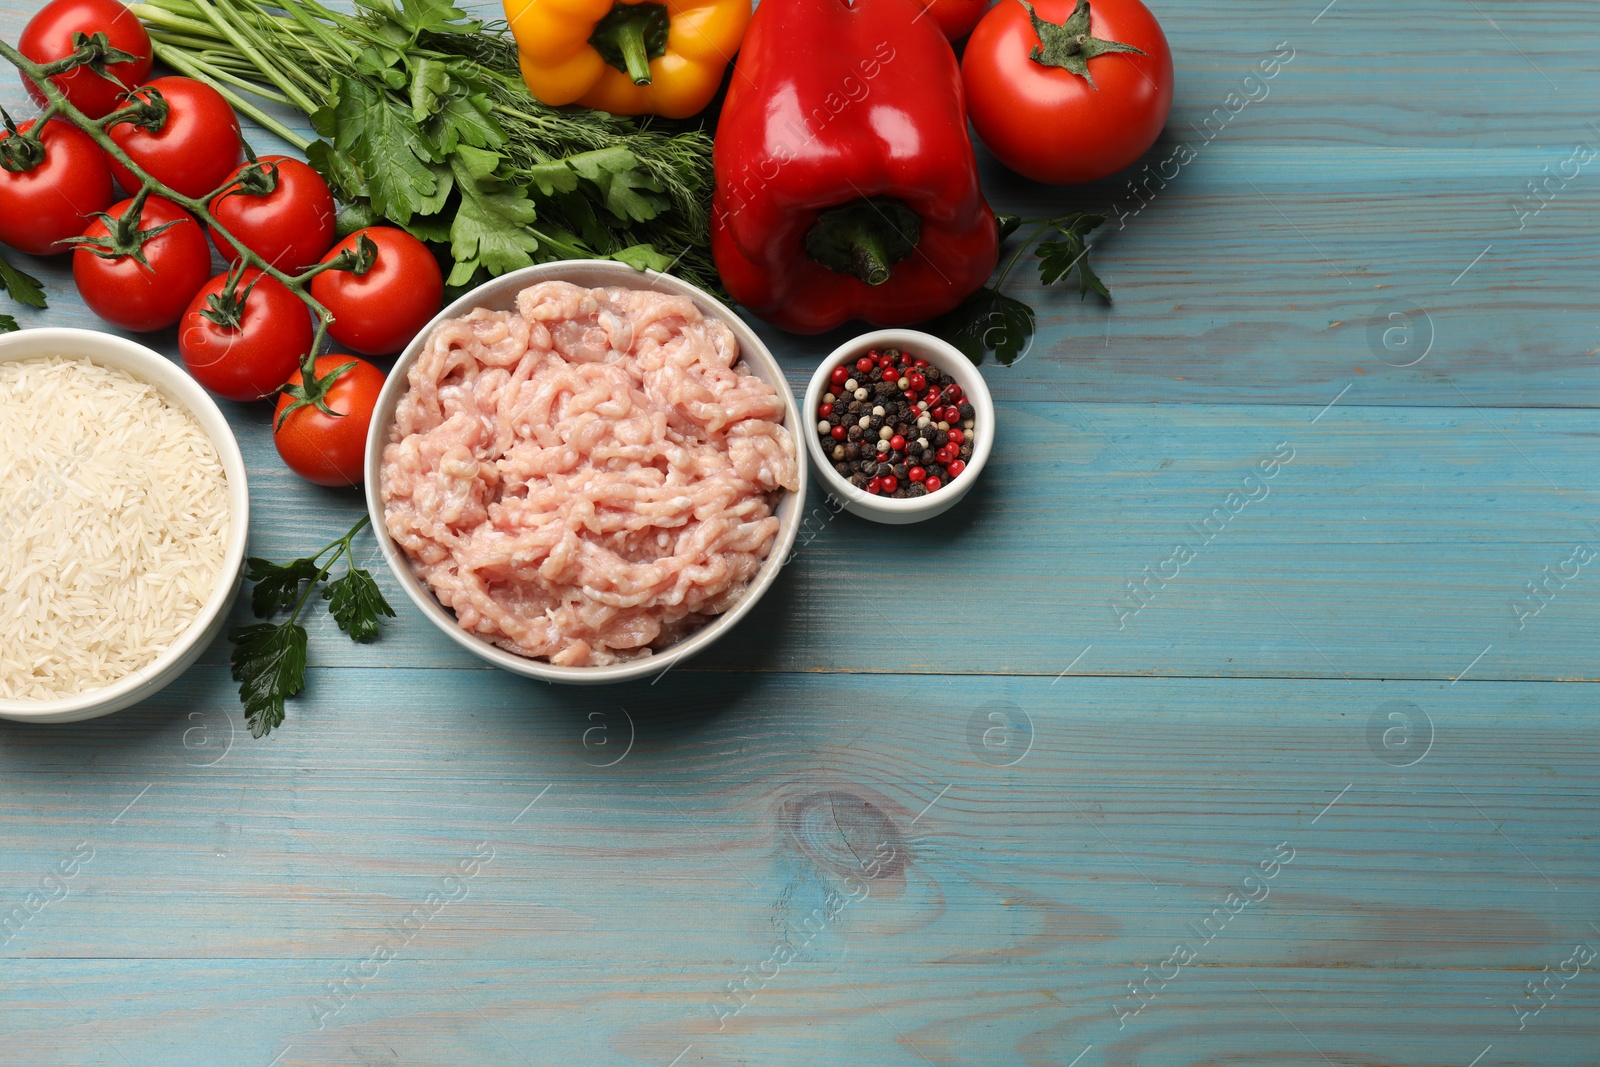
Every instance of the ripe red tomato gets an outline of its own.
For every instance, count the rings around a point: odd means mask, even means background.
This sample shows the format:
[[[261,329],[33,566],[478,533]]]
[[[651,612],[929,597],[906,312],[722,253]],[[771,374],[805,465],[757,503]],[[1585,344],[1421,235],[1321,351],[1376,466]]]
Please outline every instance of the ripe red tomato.
[[[170,110],[161,128],[153,132],[126,121],[114,124],[106,132],[131,159],[158,180],[182,195],[200,199],[222,186],[242,158],[242,143],[237,117],[228,102],[212,87],[194,79],[162,76],[135,90],[131,97],[150,100],[150,89],[158,90]],[[125,166],[113,159],[110,164],[119,184],[130,193],[138,191],[140,183]]]
[[[311,295],[336,316],[328,332],[340,344],[365,355],[385,355],[401,350],[440,309],[443,295],[443,277],[437,262],[425,245],[404,231],[393,227],[369,227],[348,236],[323,258],[324,263],[348,249],[356,249],[363,234],[377,246],[376,260],[365,274],[332,269],[316,276],[311,283]]]
[[[201,226],[179,206],[159,197],[147,199],[137,226],[141,234],[171,223],[171,227],[144,242],[142,250],[148,265],[141,264],[128,253],[132,222],[127,216],[133,199],[109,207],[107,213],[118,225],[117,241],[123,245],[118,254],[99,255],[102,250],[80,245],[73,251],[73,271],[76,287],[92,311],[109,322],[133,332],[148,332],[176,324],[192,296],[210,275],[210,249]],[[108,238],[112,232],[104,219],[96,219],[85,231],[84,236]]]
[[[983,16],[990,0],[921,0],[929,15],[935,19],[948,41],[955,42],[969,34]]]
[[[280,396],[274,417],[281,420],[274,432],[274,443],[281,457],[292,470],[313,483],[332,487],[361,484],[366,439],[376,401],[386,379],[382,371],[368,362],[350,356],[333,354],[317,357],[314,370],[319,378],[346,363],[355,364],[332,382],[324,401],[339,417],[330,416],[309,404],[297,408],[285,417],[283,413],[296,402],[288,393]],[[289,385],[302,385],[302,375],[298,370],[291,376]]]
[[[115,0],[51,0],[27,24],[17,44],[20,52],[35,63],[48,64],[74,54],[73,34],[105,33],[111,46],[137,57],[134,61],[109,64],[107,69],[116,82],[101,77],[83,66],[50,79],[63,91],[69,102],[95,120],[115,110],[124,91],[145,81],[152,68],[152,43],[144,27],[126,7]],[[46,101],[43,93],[25,76],[22,81],[30,96],[42,106]]]
[[[113,201],[112,175],[105,154],[89,136],[63,120],[48,122],[39,139],[45,156],[32,170],[13,172],[0,167],[0,241],[32,255],[47,255],[71,250],[58,242],[82,233],[91,214],[105,210]],[[30,121],[18,129],[24,135],[36,125]],[[12,135],[0,130],[0,142]]]
[[[336,205],[328,185],[318,173],[306,163],[280,154],[261,158],[277,186],[265,195],[255,195],[234,184],[210,203],[211,213],[242,245],[285,273],[298,274],[319,262],[336,240]],[[209,233],[219,252],[232,263],[240,258],[237,248],[212,227]],[[246,163],[233,173],[234,179],[253,165]]]
[[[267,398],[290,379],[313,344],[314,332],[310,312],[304,302],[279,281],[252,268],[241,272],[230,294],[228,290],[232,272],[219,275],[202,287],[190,303],[182,319],[178,338],[180,354],[188,370],[203,387],[226,399],[243,402]]]
[[[1165,36],[1153,15],[1137,0],[1092,0],[1042,0],[1034,5],[1034,19],[1018,0],[1001,0],[980,22],[967,43],[962,66],[970,119],[983,141],[1003,163],[1029,178],[1048,183],[1080,183],[1098,180],[1131,165],[1155,142],[1170,112],[1174,82],[1172,58]],[[1088,40],[1132,46],[1145,54],[1105,51],[1084,62],[1079,51]],[[1043,45],[1045,55],[1035,60],[1029,55]]]

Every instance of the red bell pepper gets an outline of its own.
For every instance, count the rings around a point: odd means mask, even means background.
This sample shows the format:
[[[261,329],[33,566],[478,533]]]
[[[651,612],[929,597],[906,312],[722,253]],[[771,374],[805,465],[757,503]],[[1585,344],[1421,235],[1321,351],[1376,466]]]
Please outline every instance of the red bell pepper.
[[[818,333],[857,317],[878,325],[907,325],[948,312],[989,279],[998,258],[997,220],[982,196],[967,124],[959,65],[936,23],[915,0],[761,0],[742,45],[716,134],[712,248],[720,275],[733,298],[767,321],[797,333]]]

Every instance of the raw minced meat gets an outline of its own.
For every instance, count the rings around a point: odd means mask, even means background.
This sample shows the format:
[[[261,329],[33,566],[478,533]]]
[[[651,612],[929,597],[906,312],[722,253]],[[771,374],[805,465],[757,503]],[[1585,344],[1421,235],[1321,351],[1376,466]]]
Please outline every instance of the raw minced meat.
[[[784,420],[784,398],[740,363],[737,340],[725,322],[704,316],[691,299],[645,290],[587,288],[545,281],[520,292],[514,312],[479,310],[439,325],[411,369],[383,460],[381,489],[388,532],[405,552],[414,570],[464,629],[521,655],[565,665],[605,665],[662,649],[737,602],[766,559],[778,534],[777,499],[799,487],[796,446]]]

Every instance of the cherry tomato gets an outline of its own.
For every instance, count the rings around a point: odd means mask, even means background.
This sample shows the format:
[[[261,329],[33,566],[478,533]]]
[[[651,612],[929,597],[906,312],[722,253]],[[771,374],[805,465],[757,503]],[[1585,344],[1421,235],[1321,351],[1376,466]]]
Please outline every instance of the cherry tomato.
[[[210,210],[220,224],[245,247],[285,273],[298,274],[319,262],[336,241],[336,206],[328,184],[305,162],[276,154],[260,159],[277,186],[265,195],[255,195],[234,184],[210,203]],[[237,248],[212,227],[210,235],[219,252],[232,263],[240,259]],[[245,164],[233,173],[235,179],[253,165]]]
[[[990,0],[922,0],[928,15],[935,19],[948,41],[955,42],[968,35],[983,16]]]
[[[66,122],[60,120],[48,122],[39,139],[45,156],[32,170],[13,172],[0,167],[0,241],[32,255],[46,255],[71,250],[58,242],[83,233],[89,215],[106,209],[113,201],[112,174],[105,154],[88,135]],[[19,133],[28,133],[36,124],[30,121],[19,128]],[[9,132],[0,132],[0,142],[10,138]]]
[[[403,348],[441,308],[444,280],[436,260],[426,246],[403,230],[391,227],[371,227],[352,234],[333,248],[323,259],[324,263],[348,249],[355,249],[364,234],[377,246],[377,259],[365,274],[330,269],[312,279],[311,295],[336,316],[328,332],[338,343],[364,355],[387,355]]]
[[[72,40],[75,33],[105,33],[111,46],[137,57],[132,61],[109,64],[107,70],[117,81],[107,80],[84,66],[50,78],[73,105],[95,120],[115,110],[124,91],[145,81],[152,68],[152,43],[144,27],[127,8],[116,0],[51,0],[27,24],[18,42],[18,50],[31,61],[45,65],[70,56],[76,51]],[[25,76],[22,81],[30,96],[42,106],[46,101],[44,94]]]
[[[77,246],[73,253],[73,272],[76,286],[91,310],[109,322],[133,332],[148,332],[176,324],[194,294],[210,275],[210,249],[201,226],[180,207],[160,197],[150,197],[144,205],[138,230],[145,233],[170,223],[174,225],[144,242],[142,250],[148,266],[125,254],[104,257],[88,246]],[[108,237],[111,233],[104,219],[95,219],[84,232],[85,237]],[[106,213],[114,220],[122,220],[134,201],[128,200],[112,206]]]
[[[279,281],[252,268],[240,273],[232,292],[228,292],[231,272],[219,275],[203,286],[190,303],[182,319],[178,339],[181,357],[193,377],[209,391],[226,399],[243,402],[266,398],[289,380],[314,342],[314,331],[309,311],[304,302]]]
[[[153,132],[127,121],[115,123],[107,131],[111,138],[131,159],[158,180],[182,195],[197,198],[210,194],[222,185],[242,159],[242,144],[237,117],[228,102],[212,86],[184,77],[160,77],[133,91],[129,99],[152,99],[149,89],[157,89],[169,108],[164,124]],[[130,193],[138,191],[140,183],[125,166],[113,159],[111,164],[116,180]]]
[[[319,378],[345,363],[355,364],[334,380],[325,397],[325,404],[340,417],[329,416],[312,405],[300,406],[284,417],[283,413],[296,402],[287,393],[279,397],[274,420],[281,419],[274,433],[274,442],[281,457],[293,471],[315,484],[330,486],[356,485],[362,482],[366,438],[376,400],[385,380],[383,372],[366,361],[336,354],[317,357],[314,370]],[[302,385],[302,375],[297,369],[290,379],[290,385]]]
[[[1048,183],[1080,183],[1098,180],[1131,165],[1152,145],[1166,122],[1173,95],[1174,77],[1171,53],[1159,23],[1140,1],[1136,0],[1040,0],[1033,7],[1040,21],[1037,28],[1019,0],[1002,0],[982,18],[966,45],[962,66],[969,116],[981,139],[1005,165],[1028,177]],[[1071,51],[1082,46],[1083,27],[1070,25],[1086,16],[1089,37],[1133,47],[1144,53],[1104,52],[1086,61]],[[1029,56],[1041,46],[1047,54],[1039,60]]]

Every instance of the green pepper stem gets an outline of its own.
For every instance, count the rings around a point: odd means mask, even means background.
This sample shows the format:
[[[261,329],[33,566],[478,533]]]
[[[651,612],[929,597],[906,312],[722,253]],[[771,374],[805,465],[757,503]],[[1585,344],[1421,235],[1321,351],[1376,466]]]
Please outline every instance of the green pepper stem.
[[[607,63],[627,74],[635,85],[648,86],[652,81],[649,65],[651,60],[664,54],[670,27],[670,17],[664,4],[650,2],[625,3],[619,0],[605,16],[597,22],[589,41]]]
[[[629,75],[634,84],[643,86],[651,84],[651,76],[642,23],[630,21],[618,28],[616,39]]]
[[[804,237],[808,257],[831,270],[852,275],[872,287],[888,282],[894,265],[911,254],[920,238],[920,218],[901,201],[890,198],[865,198],[823,210]]]

